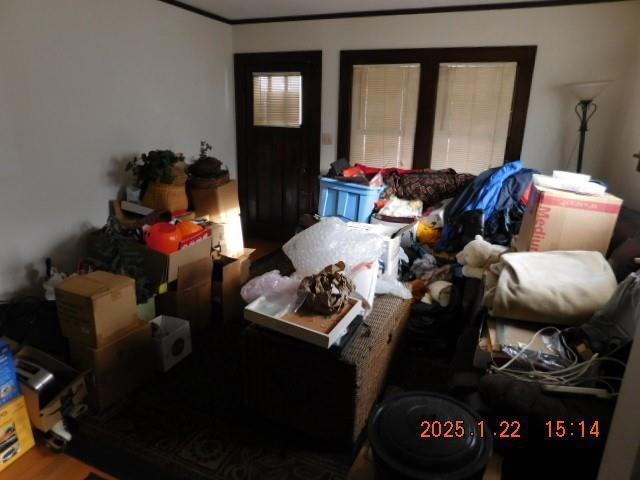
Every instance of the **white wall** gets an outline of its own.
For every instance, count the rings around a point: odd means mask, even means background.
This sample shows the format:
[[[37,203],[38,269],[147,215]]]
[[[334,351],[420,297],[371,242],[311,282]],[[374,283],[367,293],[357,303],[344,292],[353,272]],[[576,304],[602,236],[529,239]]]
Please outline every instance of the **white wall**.
[[[235,139],[232,84],[233,70],[231,27],[154,0],[3,0],[0,4],[0,240],[0,300],[34,283],[35,271],[49,254],[65,268],[71,268],[81,252],[81,233],[87,224],[102,226],[107,218],[109,200],[114,198],[123,182],[123,163],[132,156],[154,148],[170,148],[192,157],[197,154],[200,140],[209,140],[218,158],[229,163],[235,176]]]
[[[233,75],[231,27],[154,0],[1,0],[0,5],[0,257],[0,300],[31,284],[44,258],[50,255],[65,268],[70,268],[78,258],[82,244],[79,240],[85,224],[104,225],[108,212],[108,201],[114,198],[123,181],[123,164],[132,156],[153,148],[169,148],[190,156],[197,155],[200,140],[208,140],[214,147],[214,154],[230,165],[235,176],[235,140],[232,81]]]
[[[600,175],[599,165],[610,157],[606,149],[609,127],[617,117],[619,108],[626,97],[620,87],[634,48],[640,14],[640,1],[628,2],[526,9],[308,21],[234,26],[233,32],[233,52],[248,52],[323,49],[322,131],[334,135],[333,145],[322,147],[322,168],[326,168],[336,157],[336,145],[338,106],[339,54],[342,49],[453,47],[513,45],[537,45],[538,49],[522,156],[527,165],[546,171],[556,168],[575,168],[575,150],[578,122],[573,111],[575,101],[563,87],[566,83],[599,79],[612,79],[616,82],[598,98],[600,109],[592,121],[585,156],[585,171]]]
[[[640,29],[638,29],[637,39],[633,51],[634,60],[629,63],[629,67],[620,80],[620,97],[618,101],[616,117],[607,131],[608,139],[607,147],[600,166],[602,177],[608,181],[612,190],[625,199],[625,205],[640,211],[640,172],[637,172],[638,161],[632,154],[640,152]]]

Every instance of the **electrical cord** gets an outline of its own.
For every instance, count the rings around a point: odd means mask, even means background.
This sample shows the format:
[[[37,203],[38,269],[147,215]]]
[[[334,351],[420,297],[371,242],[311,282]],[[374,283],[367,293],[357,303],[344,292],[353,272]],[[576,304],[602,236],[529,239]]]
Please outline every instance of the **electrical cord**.
[[[492,364],[488,369],[493,373],[502,374],[519,380],[549,385],[556,385],[575,386],[589,382],[593,382],[605,385],[610,393],[616,394],[616,390],[608,380],[622,381],[622,378],[600,375],[586,376],[591,369],[596,369],[606,362],[618,364],[626,369],[626,363],[610,356],[601,357],[596,353],[589,359],[580,363],[576,354],[568,345],[564,337],[560,334],[560,341],[571,363],[568,367],[550,371],[544,371],[536,369],[534,364],[526,357],[529,362],[531,370],[519,370],[509,367],[526,353],[525,352],[532,346],[537,337],[548,331],[562,334],[557,327],[544,327],[536,332],[528,343],[524,346],[507,362],[503,366],[498,366],[492,356]],[[622,347],[618,348],[608,354],[611,355]]]

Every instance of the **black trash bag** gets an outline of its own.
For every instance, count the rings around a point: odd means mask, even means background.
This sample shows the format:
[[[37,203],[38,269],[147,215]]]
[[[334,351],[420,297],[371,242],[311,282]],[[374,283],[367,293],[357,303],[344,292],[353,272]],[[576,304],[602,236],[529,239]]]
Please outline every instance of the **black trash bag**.
[[[634,272],[618,285],[612,296],[606,305],[592,316],[590,320],[579,326],[565,330],[563,334],[570,344],[578,344],[585,338],[591,350],[595,353],[605,356],[619,350],[626,345],[632,343],[636,328],[640,320],[640,273]]]

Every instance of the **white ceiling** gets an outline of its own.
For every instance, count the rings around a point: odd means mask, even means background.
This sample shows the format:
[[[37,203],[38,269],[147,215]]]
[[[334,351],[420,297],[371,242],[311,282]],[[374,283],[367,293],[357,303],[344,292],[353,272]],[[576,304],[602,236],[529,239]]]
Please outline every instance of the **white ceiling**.
[[[449,6],[460,6],[474,4],[486,4],[511,3],[515,0],[181,0],[185,3],[232,20],[252,18],[258,18],[323,14],[380,10],[427,8]]]

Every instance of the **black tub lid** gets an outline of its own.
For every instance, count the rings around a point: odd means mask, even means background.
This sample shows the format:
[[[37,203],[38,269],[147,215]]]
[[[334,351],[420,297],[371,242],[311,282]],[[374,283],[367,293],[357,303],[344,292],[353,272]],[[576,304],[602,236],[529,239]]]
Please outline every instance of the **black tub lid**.
[[[409,478],[422,479],[434,478],[451,479],[461,479],[469,477],[485,466],[491,453],[492,445],[491,433],[485,424],[481,433],[479,423],[482,419],[466,405],[450,397],[434,393],[424,392],[408,392],[393,397],[380,404],[374,412],[370,420],[368,430],[369,438],[375,455],[389,467]],[[456,426],[462,427],[464,431],[455,429]]]

